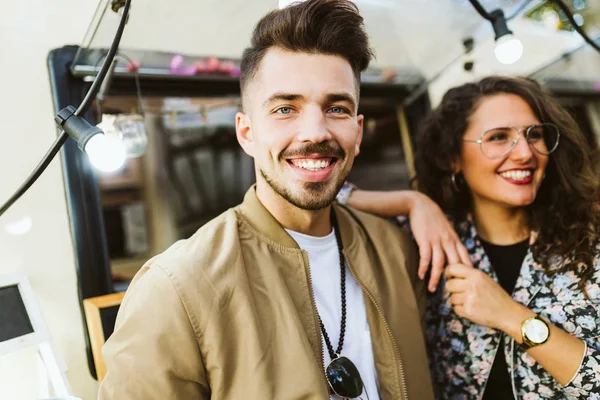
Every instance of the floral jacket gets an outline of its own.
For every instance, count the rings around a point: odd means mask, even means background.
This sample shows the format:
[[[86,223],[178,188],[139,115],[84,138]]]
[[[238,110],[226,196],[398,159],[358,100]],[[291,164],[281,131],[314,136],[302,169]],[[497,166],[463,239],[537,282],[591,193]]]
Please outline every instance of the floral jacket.
[[[600,399],[600,257],[596,257],[595,272],[586,285],[589,300],[577,286],[579,280],[571,271],[549,277],[535,261],[530,250],[525,258],[512,296],[517,301],[564,330],[586,342],[586,350],[578,371],[566,386],[562,386],[508,336],[499,331],[475,324],[455,314],[448,300],[449,296],[444,290],[444,280],[430,299],[426,318],[427,342],[430,353],[430,367],[438,399],[481,399],[497,352],[505,357],[512,383],[514,397],[519,400],[550,399]],[[469,253],[474,266],[498,281],[470,220],[455,225],[456,230]]]

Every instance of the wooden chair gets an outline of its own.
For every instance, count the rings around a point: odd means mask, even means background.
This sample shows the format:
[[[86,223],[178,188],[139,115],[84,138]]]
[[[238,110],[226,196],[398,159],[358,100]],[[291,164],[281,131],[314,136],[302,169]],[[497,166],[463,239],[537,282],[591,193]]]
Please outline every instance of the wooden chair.
[[[85,299],[83,302],[94,361],[98,383],[102,381],[106,374],[106,367],[101,350],[104,344],[114,330],[117,313],[124,296],[126,292],[121,292]]]

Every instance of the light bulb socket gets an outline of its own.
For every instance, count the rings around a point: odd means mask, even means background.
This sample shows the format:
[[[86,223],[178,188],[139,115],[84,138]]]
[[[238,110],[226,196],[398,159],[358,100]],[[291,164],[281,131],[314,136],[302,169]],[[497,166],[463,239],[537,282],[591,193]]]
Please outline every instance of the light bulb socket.
[[[80,150],[85,151],[85,146],[92,137],[98,134],[103,134],[102,130],[96,126],[92,125],[84,119],[76,115],[75,116],[76,109],[72,106],[67,106],[58,113],[55,118],[55,123],[71,137],[76,141]]]
[[[506,19],[502,10],[498,9],[491,12],[490,14],[492,17],[491,22],[495,35],[495,41],[502,37],[514,33],[509,30]]]

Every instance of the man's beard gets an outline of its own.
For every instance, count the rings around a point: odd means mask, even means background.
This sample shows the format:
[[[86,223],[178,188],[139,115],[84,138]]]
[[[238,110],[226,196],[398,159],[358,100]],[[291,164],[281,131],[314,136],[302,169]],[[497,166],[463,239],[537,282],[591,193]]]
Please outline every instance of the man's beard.
[[[267,175],[263,169],[260,170],[261,175],[274,191],[287,201],[296,207],[308,211],[317,211],[325,208],[333,203],[337,194],[343,185],[348,174],[345,174],[342,179],[335,183],[331,182],[303,182],[304,193],[295,194]]]
[[[334,201],[337,194],[343,185],[349,171],[348,171],[340,178],[339,182],[304,182],[300,194],[295,194],[287,188],[279,181],[270,176],[260,167],[261,175],[274,191],[287,201],[296,207],[304,210],[313,211],[320,210],[327,207]],[[288,158],[308,156],[318,154],[324,157],[330,157],[336,162],[340,162],[346,158],[346,154],[337,142],[323,142],[307,144],[302,147],[287,149],[280,154],[278,158],[279,162],[287,162]]]

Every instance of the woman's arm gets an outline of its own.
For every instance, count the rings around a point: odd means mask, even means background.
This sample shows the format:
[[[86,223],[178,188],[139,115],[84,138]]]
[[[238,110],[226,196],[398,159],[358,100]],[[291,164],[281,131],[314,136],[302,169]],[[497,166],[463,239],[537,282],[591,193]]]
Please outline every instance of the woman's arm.
[[[581,340],[571,335],[560,328],[547,321],[550,333],[548,339],[545,343],[541,344],[529,349],[527,352],[533,358],[551,375],[562,385],[566,385],[570,383],[579,371],[586,351],[586,344]],[[513,300],[508,312],[505,320],[501,322],[501,330],[508,334],[518,343],[522,344],[521,324],[528,318],[536,316],[534,312],[528,308]]]
[[[426,196],[418,192],[409,190],[401,191],[368,191],[355,189],[348,198],[348,205],[359,210],[380,216],[386,218],[393,218],[399,216],[409,216],[414,207],[419,205],[419,202],[430,202],[438,209],[437,205]]]
[[[481,270],[457,264],[448,266],[445,272],[447,278],[446,289],[451,295],[450,300],[457,315],[470,320],[477,324],[502,331],[509,335],[518,343],[522,343],[521,324],[527,319],[536,315],[533,311],[516,301],[496,282]],[[572,385],[589,393],[593,393],[600,388],[600,382],[597,378],[597,370],[600,366],[600,348],[597,337],[585,342],[573,336],[546,320],[550,333],[546,342],[526,350],[540,365],[562,385]]]
[[[421,279],[424,279],[430,264],[432,266],[430,281],[428,287],[431,292],[435,291],[445,265],[449,264],[460,263],[471,266],[471,261],[469,255],[452,226],[439,206],[427,196],[419,192],[407,190],[403,191],[367,191],[356,189],[347,183],[341,191],[343,202],[356,209],[386,218],[401,216],[407,216],[410,221],[410,228],[419,248],[420,260],[418,273]]]

